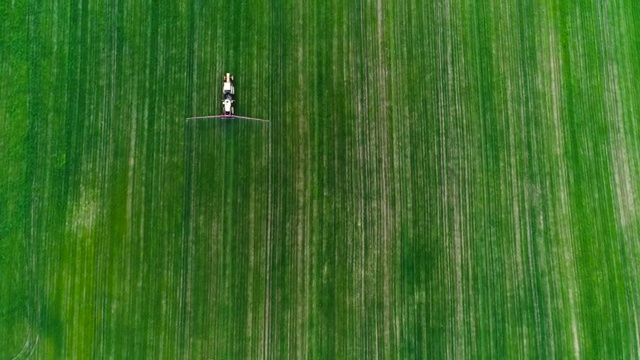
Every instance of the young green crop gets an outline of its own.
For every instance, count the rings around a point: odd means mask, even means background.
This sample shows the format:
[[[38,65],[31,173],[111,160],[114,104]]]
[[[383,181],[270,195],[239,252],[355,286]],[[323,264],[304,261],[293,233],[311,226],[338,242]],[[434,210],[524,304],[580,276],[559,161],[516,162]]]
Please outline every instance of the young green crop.
[[[445,1],[432,4],[421,1],[195,1],[178,5],[167,1],[118,2],[87,0],[74,4],[63,2],[0,5],[0,166],[0,357],[67,358],[479,358],[638,358],[640,290],[636,282],[640,256],[640,146],[637,120],[638,26],[633,20],[640,6],[628,0],[604,4]],[[221,76],[228,71],[235,76],[237,112],[271,120],[271,125],[223,120],[185,122],[185,117],[219,113]]]

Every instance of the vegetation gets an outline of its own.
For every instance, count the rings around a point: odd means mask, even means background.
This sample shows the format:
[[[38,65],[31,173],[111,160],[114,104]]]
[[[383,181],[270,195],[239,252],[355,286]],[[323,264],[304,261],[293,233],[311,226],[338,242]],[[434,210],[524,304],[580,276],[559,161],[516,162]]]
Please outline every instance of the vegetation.
[[[124,1],[84,0],[74,2],[3,1],[0,10],[0,358],[395,358],[640,358],[640,135],[640,93],[639,2],[624,0],[601,2],[407,1]],[[185,117],[218,113],[221,77],[227,71],[235,75],[238,114],[271,119],[271,124],[221,120],[185,122]]]

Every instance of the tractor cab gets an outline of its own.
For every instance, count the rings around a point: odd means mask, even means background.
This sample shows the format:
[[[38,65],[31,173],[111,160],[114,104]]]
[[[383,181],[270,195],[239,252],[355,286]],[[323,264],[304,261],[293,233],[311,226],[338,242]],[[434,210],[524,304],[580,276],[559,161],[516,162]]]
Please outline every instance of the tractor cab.
[[[223,93],[225,96],[229,95],[233,95],[235,94],[235,90],[233,82],[234,81],[233,77],[230,73],[226,73],[226,74],[223,78]]]

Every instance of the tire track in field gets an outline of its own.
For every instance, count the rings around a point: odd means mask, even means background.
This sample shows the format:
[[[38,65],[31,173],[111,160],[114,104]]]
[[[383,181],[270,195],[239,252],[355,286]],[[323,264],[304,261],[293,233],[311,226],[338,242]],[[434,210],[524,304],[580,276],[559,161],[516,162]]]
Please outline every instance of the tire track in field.
[[[401,163],[398,157],[396,130],[393,126],[395,121],[395,112],[400,110],[392,107],[389,99],[391,95],[391,85],[394,79],[389,76],[389,54],[388,50],[391,46],[387,39],[389,31],[394,31],[394,29],[387,30],[384,25],[387,20],[389,7],[383,8],[383,0],[377,0],[376,5],[378,64],[378,93],[383,97],[379,100],[380,106],[380,131],[383,152],[380,154],[383,160],[381,171],[381,186],[382,190],[381,199],[382,207],[381,216],[383,224],[381,238],[384,248],[382,253],[383,263],[382,270],[383,274],[384,320],[384,338],[387,345],[384,357],[391,357],[397,350],[399,339],[398,319],[395,276],[396,267],[394,255],[397,251],[399,238],[400,201],[400,182],[397,174],[397,170]]]
[[[461,25],[461,15],[456,13],[454,2],[446,2],[437,8],[437,40],[436,44],[438,76],[437,94],[438,142],[438,164],[439,182],[442,192],[439,202],[439,226],[445,251],[441,256],[446,256],[444,279],[439,279],[445,283],[447,308],[451,313],[446,325],[447,333],[450,338],[446,352],[446,357],[469,356],[471,338],[468,334],[470,314],[470,299],[467,289],[473,285],[470,281],[469,270],[474,267],[469,255],[470,235],[467,231],[469,215],[469,188],[471,180],[468,174],[470,164],[473,160],[467,151],[468,138],[467,131],[469,125],[467,102],[463,101],[462,92],[471,74],[466,74],[464,44],[461,35],[464,31]]]
[[[19,287],[22,292],[19,296],[11,290],[18,287],[12,285],[8,280],[9,292],[3,287],[4,299],[18,298],[24,301],[24,317],[26,337],[19,348],[13,348],[14,342],[21,334],[12,327],[13,333],[4,336],[0,343],[3,356],[11,356],[15,359],[30,358],[40,342],[40,300],[39,295],[37,247],[38,241],[36,230],[37,223],[35,211],[38,203],[35,188],[35,172],[32,168],[35,163],[34,145],[35,130],[38,126],[38,114],[33,108],[34,103],[33,91],[35,87],[31,74],[34,61],[35,42],[34,38],[37,25],[32,16],[34,4],[7,4],[0,7],[3,17],[3,33],[0,37],[2,51],[0,68],[2,72],[0,76],[0,127],[2,127],[2,149],[4,153],[0,160],[4,168],[3,179],[0,183],[0,196],[4,202],[3,213],[2,233],[0,240],[3,250],[21,246],[24,252],[21,258],[24,264],[13,266],[3,273],[3,281],[11,276],[11,269],[19,272],[18,279],[23,277],[24,287]],[[0,307],[2,329],[7,329],[5,321],[13,310]],[[0,256],[0,265],[3,268],[17,259],[4,258],[10,255],[6,253]],[[21,244],[7,244],[21,239]]]
[[[545,24],[545,31],[548,35],[548,63],[542,62],[548,66],[550,78],[548,87],[551,87],[551,95],[548,101],[552,104],[546,108],[546,114],[552,118],[554,131],[553,151],[559,162],[557,171],[559,176],[558,183],[558,204],[555,215],[556,219],[554,223],[559,224],[570,223],[569,192],[567,186],[568,182],[568,165],[566,161],[564,134],[562,132],[562,116],[560,99],[562,99],[562,60],[558,55],[560,51],[555,28],[546,28],[550,24]],[[558,228],[560,237],[566,244],[563,249],[563,267],[568,272],[563,274],[570,284],[566,287],[568,294],[573,354],[579,359],[581,352],[580,337],[580,327],[578,321],[578,307],[577,300],[580,296],[575,270],[575,260],[573,255],[574,243],[574,236],[570,227],[562,226]]]
[[[278,238],[273,236],[274,230],[273,225],[275,221],[273,192],[276,183],[274,179],[276,166],[275,161],[270,161],[271,165],[269,171],[268,202],[265,253],[265,264],[264,269],[265,277],[264,284],[265,292],[264,315],[264,325],[262,337],[263,344],[260,355],[262,358],[271,356],[271,334],[273,329],[272,324],[272,276],[271,278],[272,270],[274,242]],[[279,81],[283,75],[283,61],[281,61],[283,54],[283,25],[284,13],[282,5],[277,6],[278,2],[273,2],[271,8],[271,19],[281,19],[276,22],[277,26],[272,26],[274,30],[270,30],[270,37],[269,42],[273,50],[274,46],[276,50],[271,52],[277,55],[270,57],[270,66],[274,67],[278,70],[273,75],[273,69],[270,79],[273,84],[275,78],[278,83],[277,92],[275,92],[271,86],[271,103],[274,103],[274,91],[277,104],[276,112],[270,107],[269,113],[275,116],[274,121],[281,122],[285,122],[282,115],[283,99],[283,82]],[[268,154],[271,160],[275,156],[273,143],[274,143],[273,131],[269,131],[269,150]]]
[[[368,167],[365,156],[365,141],[362,130],[367,121],[367,112],[369,99],[367,95],[367,84],[364,80],[367,74],[364,60],[368,53],[365,43],[364,1],[363,0],[356,2],[352,15],[353,19],[355,52],[361,56],[354,56],[354,69],[358,76],[353,81],[355,89],[355,99],[354,118],[355,138],[354,142],[356,159],[355,164],[358,170],[356,176],[357,180],[354,185],[354,192],[359,195],[357,207],[357,220],[361,227],[359,242],[359,260],[355,268],[358,272],[357,276],[358,282],[354,285],[358,286],[358,314],[356,318],[360,323],[355,334],[359,340],[359,348],[364,357],[371,357],[367,336],[367,331],[373,327],[367,319],[368,300],[367,257],[367,230],[371,224],[368,215],[367,199],[369,195],[366,185],[366,181],[368,174]]]
[[[364,113],[362,117],[362,126],[358,128],[362,135],[361,139],[362,155],[360,167],[364,174],[362,185],[365,200],[363,204],[365,230],[363,234],[366,240],[363,244],[364,280],[365,289],[362,295],[365,300],[363,320],[365,324],[363,332],[368,335],[365,350],[371,357],[384,357],[389,354],[390,340],[386,320],[389,308],[385,290],[386,262],[386,243],[394,241],[388,229],[387,205],[389,201],[385,181],[386,172],[389,168],[385,137],[387,119],[381,117],[380,110],[387,111],[381,104],[386,94],[384,80],[380,78],[382,64],[379,63],[383,49],[379,47],[378,32],[375,19],[377,12],[376,4],[372,1],[361,1],[362,44],[363,48],[361,59],[363,70],[363,79]],[[382,84],[382,91],[377,87]]]
[[[620,256],[629,267],[625,270],[625,279],[629,284],[633,284],[626,293],[627,310],[630,317],[628,327],[630,332],[631,342],[635,341],[636,347],[631,347],[629,356],[634,357],[640,356],[640,288],[637,284],[638,274],[638,266],[634,260],[640,255],[639,247],[640,213],[638,199],[638,179],[640,179],[640,172],[637,162],[628,154],[633,151],[627,134],[638,134],[638,125],[624,120],[637,118],[638,107],[627,101],[625,95],[634,93],[629,81],[633,76],[623,76],[630,72],[632,61],[622,53],[615,53],[608,49],[615,48],[624,48],[626,44],[620,42],[625,38],[624,34],[629,32],[628,24],[624,21],[613,20],[615,26],[611,26],[610,19],[615,17],[615,11],[604,4],[599,4],[598,9],[601,49],[604,59],[604,66],[603,77],[605,82],[606,110],[606,116],[609,121],[609,150],[612,170],[615,199],[615,210],[617,221],[616,225],[620,234],[621,247]],[[640,148],[635,146],[636,152]]]
[[[314,17],[318,17],[313,8],[299,6],[295,9],[297,13],[291,22],[295,20],[292,51],[295,51],[293,71],[297,72],[295,85],[291,84],[296,90],[290,98],[295,103],[291,112],[291,116],[295,115],[296,133],[292,136],[299,141],[296,151],[294,170],[293,187],[292,191],[296,194],[294,216],[295,220],[290,233],[292,240],[291,248],[292,266],[293,270],[290,291],[293,304],[288,324],[290,330],[311,328],[309,324],[311,317],[309,310],[312,291],[310,284],[310,275],[312,271],[310,253],[313,248],[313,239],[311,235],[310,191],[309,186],[312,182],[309,174],[312,162],[310,151],[312,121],[315,108],[313,103],[305,104],[305,100],[313,99],[310,74],[302,70],[315,68],[313,59],[309,54],[318,47],[317,40],[317,27],[309,28],[305,26],[305,20],[311,23]],[[295,358],[300,358],[309,353],[309,334],[305,331],[295,331],[290,340],[291,348],[289,354],[295,353]],[[311,246],[303,244],[307,241],[311,241]]]

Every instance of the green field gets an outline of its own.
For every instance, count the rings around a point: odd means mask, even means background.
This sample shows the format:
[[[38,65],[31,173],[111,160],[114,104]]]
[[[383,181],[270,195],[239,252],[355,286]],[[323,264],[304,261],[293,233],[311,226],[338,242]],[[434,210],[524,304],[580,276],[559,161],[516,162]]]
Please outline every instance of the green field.
[[[640,2],[631,0],[581,1],[270,0],[230,1],[9,0],[0,2],[0,359],[249,359],[576,358],[619,359],[640,358],[640,21]],[[271,119],[271,124],[224,120],[185,121],[185,117],[219,113],[223,73],[235,74],[238,114]]]

